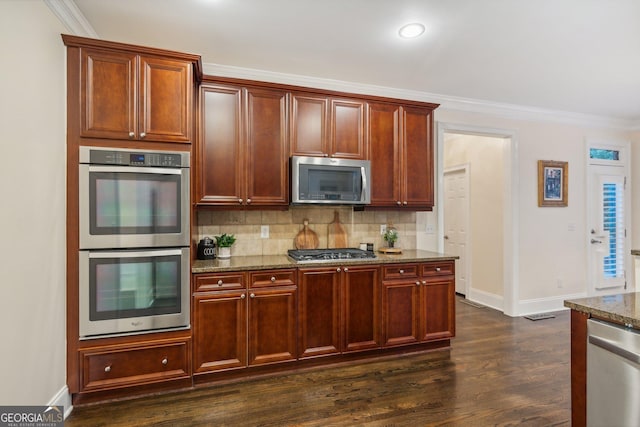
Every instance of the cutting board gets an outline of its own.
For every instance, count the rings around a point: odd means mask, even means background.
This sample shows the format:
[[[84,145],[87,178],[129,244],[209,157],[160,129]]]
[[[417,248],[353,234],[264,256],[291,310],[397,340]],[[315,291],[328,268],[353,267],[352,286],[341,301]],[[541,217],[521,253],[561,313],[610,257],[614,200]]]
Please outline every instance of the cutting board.
[[[347,236],[346,232],[343,226],[341,225],[338,211],[334,211],[334,218],[333,222],[328,225],[328,237],[327,241],[328,243],[327,248],[348,248]]]
[[[308,227],[309,220],[304,218],[303,223],[303,229],[299,231],[295,238],[295,245],[297,249],[316,249],[319,245],[319,241],[316,233]]]

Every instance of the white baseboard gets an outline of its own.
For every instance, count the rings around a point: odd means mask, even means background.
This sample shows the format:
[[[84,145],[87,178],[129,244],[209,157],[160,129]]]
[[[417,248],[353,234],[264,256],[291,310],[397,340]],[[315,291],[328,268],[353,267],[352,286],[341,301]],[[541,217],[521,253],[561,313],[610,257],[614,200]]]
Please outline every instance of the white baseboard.
[[[73,409],[71,396],[68,388],[66,384],[53,398],[49,401],[48,406],[63,406],[64,410],[64,419],[66,419],[71,413]]]
[[[523,316],[532,314],[545,313],[569,309],[564,306],[564,301],[568,299],[575,299],[587,297],[587,292],[582,293],[542,298],[532,299],[519,301],[517,307],[518,316]]]
[[[470,301],[475,302],[502,312],[504,312],[504,300],[502,295],[493,294],[488,292],[472,288],[470,288],[468,293],[465,297]]]

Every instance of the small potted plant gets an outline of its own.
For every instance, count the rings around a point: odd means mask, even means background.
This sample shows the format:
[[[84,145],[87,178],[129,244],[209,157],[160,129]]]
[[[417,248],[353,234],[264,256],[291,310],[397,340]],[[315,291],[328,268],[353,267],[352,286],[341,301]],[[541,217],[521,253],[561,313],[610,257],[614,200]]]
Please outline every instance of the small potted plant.
[[[231,246],[235,243],[236,239],[234,235],[225,233],[219,236],[215,236],[216,244],[218,251],[218,258],[225,259],[231,257]]]
[[[398,233],[396,229],[392,227],[388,227],[383,236],[384,239],[387,243],[389,248],[393,248],[395,244],[395,243],[398,239]]]

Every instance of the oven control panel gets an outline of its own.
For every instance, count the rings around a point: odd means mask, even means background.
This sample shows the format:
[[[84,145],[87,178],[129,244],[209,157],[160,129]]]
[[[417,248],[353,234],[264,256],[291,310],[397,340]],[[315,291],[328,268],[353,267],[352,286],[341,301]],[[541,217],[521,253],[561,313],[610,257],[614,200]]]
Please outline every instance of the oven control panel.
[[[180,168],[189,167],[189,152],[183,152],[142,151],[138,150],[109,149],[90,147],[80,147],[80,163],[128,166],[157,167],[165,167]]]

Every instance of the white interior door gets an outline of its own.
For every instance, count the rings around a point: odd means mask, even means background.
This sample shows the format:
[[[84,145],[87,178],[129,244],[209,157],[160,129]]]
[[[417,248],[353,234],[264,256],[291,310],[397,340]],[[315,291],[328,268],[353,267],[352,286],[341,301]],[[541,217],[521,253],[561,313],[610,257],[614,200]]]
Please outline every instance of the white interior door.
[[[444,235],[444,247],[445,253],[459,257],[456,267],[456,279],[455,292],[466,296],[468,289],[468,270],[469,256],[468,252],[469,244],[469,184],[468,171],[466,166],[449,169],[444,172],[443,188],[444,192],[444,213],[443,217]]]
[[[595,294],[623,292],[626,287],[626,276],[628,247],[627,230],[629,215],[628,193],[626,187],[626,169],[622,161],[616,165],[613,161],[596,161],[588,166],[589,210],[588,237],[589,271],[590,293]]]

